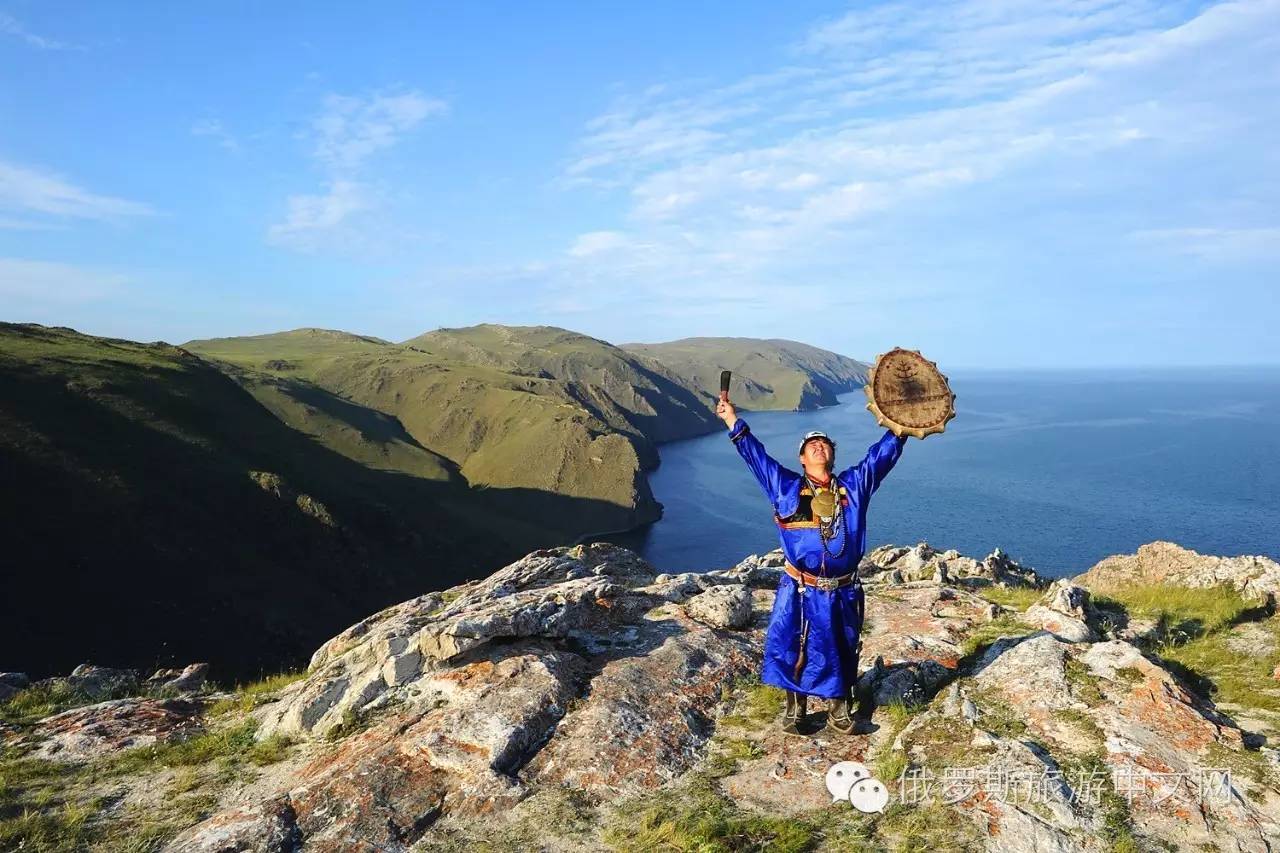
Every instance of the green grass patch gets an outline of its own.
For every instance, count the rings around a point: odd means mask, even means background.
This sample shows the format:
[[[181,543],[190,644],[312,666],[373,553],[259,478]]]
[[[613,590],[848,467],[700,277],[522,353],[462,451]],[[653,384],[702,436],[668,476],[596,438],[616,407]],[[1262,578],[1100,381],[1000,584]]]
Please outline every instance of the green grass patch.
[[[873,761],[875,777],[891,784],[894,780],[898,779],[907,768],[909,763],[904,750],[893,750],[891,746],[895,739],[917,714],[928,706],[924,704],[909,704],[899,701],[884,705],[877,709],[886,719],[886,731],[882,741],[883,745]]]
[[[732,738],[716,735],[710,742],[709,754],[704,767],[705,774],[711,778],[719,779],[731,775],[737,771],[740,762],[759,758],[764,755],[764,750],[758,743],[744,738]]]
[[[1176,646],[1247,619],[1260,607],[1259,602],[1244,599],[1234,588],[1224,584],[1208,588],[1193,588],[1156,584],[1110,588],[1093,599],[1103,609],[1121,608],[1130,615],[1157,620],[1155,644]]]
[[[1276,779],[1265,756],[1255,750],[1243,749],[1235,750],[1215,741],[1208,745],[1204,761],[1204,766],[1217,768],[1222,767],[1230,768],[1233,778],[1240,778],[1257,785],[1275,787],[1280,780]]]
[[[1116,679],[1126,684],[1133,685],[1141,683],[1145,681],[1145,677],[1141,670],[1134,667],[1122,667],[1115,670]]]
[[[984,763],[991,751],[991,747],[976,747],[972,745],[973,730],[965,721],[955,716],[935,715],[905,735],[903,745],[907,754],[918,748],[924,750],[924,767],[936,770],[941,768],[975,766]]]
[[[1039,629],[1024,622],[1011,614],[1003,614],[994,619],[979,625],[967,636],[961,646],[961,657],[972,660],[981,654],[995,641],[1003,636],[1020,636],[1032,633]]]
[[[997,736],[1016,739],[1023,737],[1027,730],[1027,725],[1019,716],[1009,701],[997,690],[980,690],[976,688],[970,688],[969,697],[978,708],[977,726]]]
[[[1044,595],[1045,590],[1030,586],[1012,586],[994,584],[973,589],[983,599],[1020,613],[1026,610]]]
[[[875,834],[881,843],[875,849],[892,851],[896,853],[915,853],[922,850],[958,853],[982,848],[982,837],[971,819],[937,802],[914,804],[892,802],[874,823]]]
[[[1280,619],[1268,619],[1261,623],[1268,631],[1277,636],[1277,644],[1269,654],[1246,655],[1228,645],[1230,632],[1222,631],[1194,639],[1180,645],[1162,647],[1158,653],[1160,658],[1188,682],[1193,689],[1217,703],[1226,703],[1264,711],[1280,712],[1280,695],[1263,688],[1275,686],[1272,673],[1280,663]]]
[[[1095,707],[1103,703],[1105,699],[1098,685],[1098,677],[1091,672],[1086,665],[1068,654],[1064,660],[1065,678],[1069,685],[1072,694],[1091,707]]]
[[[282,689],[306,677],[307,670],[301,670],[273,675],[258,681],[236,687],[234,696],[220,699],[211,704],[205,713],[210,716],[219,716],[236,711],[248,713],[258,706],[274,699]]]
[[[93,699],[86,694],[72,687],[66,681],[55,681],[50,683],[39,683],[21,690],[0,705],[0,721],[18,725],[29,724],[48,716],[98,701]]]
[[[159,767],[195,767],[218,761],[225,766],[242,764],[246,762],[260,765],[273,763],[284,757],[290,744],[287,739],[280,737],[268,738],[260,743],[255,738],[257,722],[251,719],[237,725],[212,731],[178,742],[149,746],[126,751],[101,765],[111,773],[124,775],[147,771]]]
[[[335,742],[365,730],[372,724],[371,716],[352,709],[347,709],[343,714],[340,722],[329,729],[325,734],[326,741]]]
[[[776,851],[780,853],[804,853],[814,849],[820,839],[818,828],[807,820],[757,815],[741,810],[719,792],[713,778],[694,772],[678,787],[663,789],[623,803],[605,823],[603,838],[606,845],[622,853],[648,853],[659,850],[687,853],[737,853],[741,851]]]
[[[1053,711],[1053,715],[1056,719],[1073,727],[1090,742],[1091,747],[1095,749],[1103,745],[1105,738],[1104,733],[1089,714],[1074,708],[1066,708]]]
[[[1089,803],[1096,807],[1102,820],[1100,835],[1114,853],[1136,853],[1140,848],[1133,833],[1132,819],[1128,803],[1123,795],[1116,791],[1110,765],[1106,762],[1102,750],[1097,750],[1082,754],[1074,754],[1057,760],[1064,779],[1081,801],[1087,801],[1089,797],[1096,797],[1096,803]],[[1092,787],[1093,794],[1087,794],[1084,789],[1085,783]],[[1092,780],[1086,783],[1081,780]]]
[[[111,851],[115,853],[154,853],[182,831],[211,816],[219,807],[219,797],[213,793],[191,793],[167,798],[162,801],[144,808],[136,806],[109,823],[97,826],[93,834],[95,843],[88,849]]]
[[[89,822],[95,811],[90,805],[65,803],[53,808],[39,809],[29,808],[12,817],[0,818],[0,849],[28,851],[76,851],[85,849],[90,839]]]
[[[763,684],[755,674],[741,676],[733,681],[726,691],[722,691],[722,697],[733,703],[731,712],[720,718],[723,724],[752,728],[767,724],[778,718],[783,713],[785,702],[785,694],[783,690],[772,686]]]

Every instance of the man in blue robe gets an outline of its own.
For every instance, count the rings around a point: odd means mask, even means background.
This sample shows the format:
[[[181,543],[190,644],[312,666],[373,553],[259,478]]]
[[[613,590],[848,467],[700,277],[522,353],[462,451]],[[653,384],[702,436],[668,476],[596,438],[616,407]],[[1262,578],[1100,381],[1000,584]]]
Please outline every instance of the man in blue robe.
[[[831,699],[827,722],[838,731],[864,733],[872,729],[869,720],[853,720],[851,693],[856,684],[865,595],[856,571],[866,545],[866,514],[870,497],[900,457],[906,439],[889,431],[869,449],[863,461],[834,475],[835,442],[819,431],[805,434],[798,449],[802,473],[794,472],[775,461],[726,399],[717,405],[717,414],[727,425],[730,437],[773,506],[787,565],[779,583],[765,642],[761,681],[787,691],[783,727],[788,733],[801,733],[807,695]]]

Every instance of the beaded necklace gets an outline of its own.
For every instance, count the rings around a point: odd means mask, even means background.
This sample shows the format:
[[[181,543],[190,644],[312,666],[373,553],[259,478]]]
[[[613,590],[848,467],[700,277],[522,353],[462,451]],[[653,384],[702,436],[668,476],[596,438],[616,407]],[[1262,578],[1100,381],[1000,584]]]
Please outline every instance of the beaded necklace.
[[[848,536],[839,536],[843,526],[843,505],[838,495],[838,480],[833,476],[821,487],[806,473],[805,478],[813,495],[810,506],[818,522],[820,538],[823,548],[823,569],[825,574],[825,558],[829,556],[833,558],[839,558],[846,550]],[[840,541],[839,551],[831,552],[827,544],[838,537]],[[829,508],[829,515],[824,515],[818,513]]]

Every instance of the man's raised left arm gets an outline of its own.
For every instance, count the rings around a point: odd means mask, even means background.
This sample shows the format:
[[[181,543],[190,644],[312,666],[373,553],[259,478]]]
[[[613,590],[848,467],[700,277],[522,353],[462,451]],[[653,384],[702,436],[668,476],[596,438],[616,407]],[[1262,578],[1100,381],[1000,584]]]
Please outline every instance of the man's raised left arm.
[[[841,478],[852,478],[862,485],[868,495],[873,494],[883,479],[895,465],[902,453],[907,438],[895,435],[891,430],[887,430],[884,436],[869,448],[862,461],[841,473]]]

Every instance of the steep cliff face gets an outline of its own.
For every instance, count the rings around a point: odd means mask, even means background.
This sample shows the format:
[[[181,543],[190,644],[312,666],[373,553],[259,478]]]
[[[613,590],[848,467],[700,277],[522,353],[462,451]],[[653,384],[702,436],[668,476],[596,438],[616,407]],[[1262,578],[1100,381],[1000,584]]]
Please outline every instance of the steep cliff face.
[[[861,566],[869,599],[859,691],[873,709],[874,733],[849,736],[823,727],[826,709],[816,702],[804,737],[784,737],[778,728],[781,694],[755,679],[781,562],[778,552],[703,574],[664,575],[625,549],[599,544],[534,552],[484,579],[414,598],[364,619],[318,648],[304,677],[228,695],[119,699],[37,720],[14,711],[30,686],[1,707],[11,749],[27,753],[11,800],[51,810],[113,793],[113,808],[74,830],[86,842],[127,834],[145,814],[164,849],[600,850],[733,849],[746,837],[758,849],[841,850],[856,846],[944,849],[1103,851],[1120,848],[1269,850],[1280,842],[1280,761],[1266,741],[1280,731],[1264,700],[1228,714],[1189,666],[1173,664],[1167,639],[1138,632],[1144,588],[1137,584],[1098,601],[1071,580],[1048,583],[1000,552],[978,559],[927,547],[878,549]],[[1264,664],[1280,663],[1277,621],[1261,599],[1239,598],[1233,615],[1176,648],[1251,638]],[[864,816],[828,794],[823,774],[839,760],[863,761],[893,792],[888,811]],[[1212,587],[1178,605],[1184,612],[1220,610],[1230,588]],[[68,685],[99,684],[104,675],[83,670]],[[151,746],[130,748],[126,738],[151,738]],[[1122,598],[1133,621],[1115,619]],[[1270,673],[1253,685],[1265,693]]]

